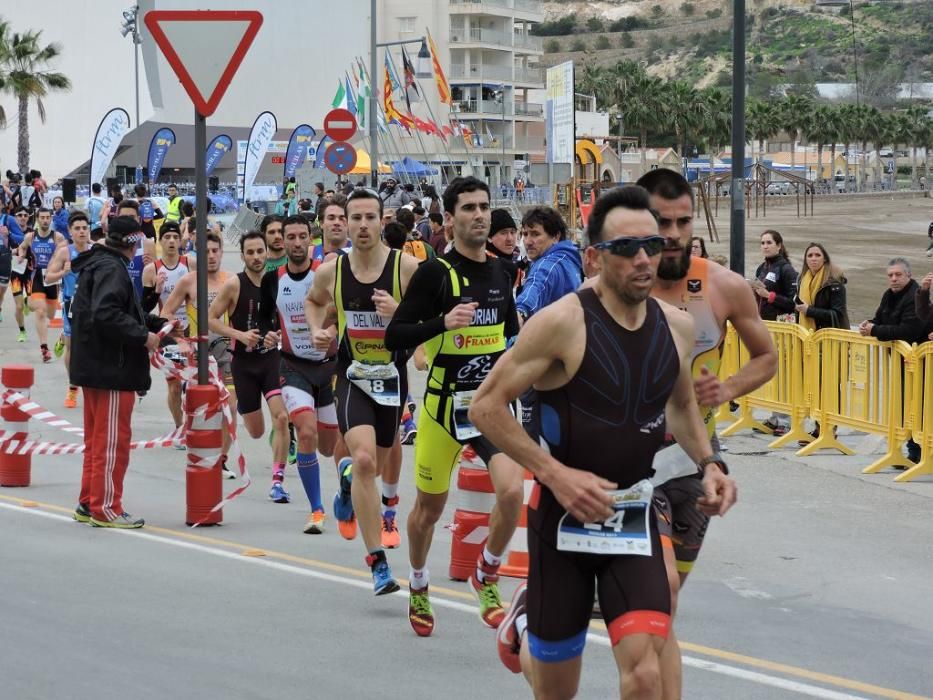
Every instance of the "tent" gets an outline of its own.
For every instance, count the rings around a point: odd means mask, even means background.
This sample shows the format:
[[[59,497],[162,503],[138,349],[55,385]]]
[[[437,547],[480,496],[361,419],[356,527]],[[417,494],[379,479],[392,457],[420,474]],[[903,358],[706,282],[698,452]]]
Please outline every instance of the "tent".
[[[394,163],[392,169],[396,175],[420,176],[437,175],[437,170],[409,156],[405,156],[401,161]]]
[[[362,149],[357,149],[357,162],[354,168],[348,174],[370,174],[371,168],[371,160],[368,152]],[[387,165],[381,162],[380,161],[378,171],[380,173],[387,174],[392,172],[391,168]]]

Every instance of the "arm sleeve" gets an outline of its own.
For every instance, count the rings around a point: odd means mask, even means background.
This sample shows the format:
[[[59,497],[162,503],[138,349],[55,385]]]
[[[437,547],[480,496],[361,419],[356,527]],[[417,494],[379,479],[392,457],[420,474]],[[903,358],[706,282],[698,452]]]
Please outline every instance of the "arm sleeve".
[[[101,275],[96,278],[91,297],[90,314],[101,334],[131,344],[143,346],[148,338],[148,328],[126,311],[131,303],[136,303],[132,297],[134,293],[131,287],[121,283],[120,277],[115,275],[107,276]]]
[[[928,322],[933,320],[933,304],[931,304],[931,290],[917,289],[915,297],[915,309],[917,317],[924,322]]]
[[[259,330],[261,334],[271,330],[274,331],[278,330],[278,318],[276,306],[277,299],[278,279],[278,275],[277,271],[269,271],[263,275],[260,285],[260,299],[258,311],[258,318]]]
[[[160,296],[156,291],[154,286],[144,286],[141,300],[141,304],[145,312],[151,312],[156,306]]]
[[[443,315],[451,302],[446,271],[440,264],[426,262],[415,271],[402,300],[386,330],[385,340],[387,348],[392,351],[412,349],[445,331],[444,319]]]

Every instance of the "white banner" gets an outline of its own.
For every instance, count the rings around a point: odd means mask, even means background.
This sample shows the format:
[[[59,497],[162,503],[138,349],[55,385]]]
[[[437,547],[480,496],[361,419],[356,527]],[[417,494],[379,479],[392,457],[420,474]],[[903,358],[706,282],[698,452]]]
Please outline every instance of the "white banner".
[[[263,112],[255,120],[249,136],[245,160],[244,177],[241,190],[238,186],[241,201],[244,193],[250,189],[256,177],[263,159],[274,136],[277,129],[276,117],[270,112]]]
[[[104,183],[107,171],[124,137],[130,129],[130,121],[128,113],[122,108],[114,108],[107,113],[101,121],[94,138],[90,163],[90,174],[89,187],[95,183]]]
[[[547,146],[546,158],[548,163],[575,163],[575,115],[574,92],[574,65],[572,60],[549,68],[546,73],[546,134]]]

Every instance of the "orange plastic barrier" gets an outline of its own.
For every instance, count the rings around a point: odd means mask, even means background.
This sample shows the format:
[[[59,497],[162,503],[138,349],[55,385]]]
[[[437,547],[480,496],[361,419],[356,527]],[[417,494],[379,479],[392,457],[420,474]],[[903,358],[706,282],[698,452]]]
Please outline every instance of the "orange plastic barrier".
[[[500,568],[500,573],[505,576],[521,578],[527,578],[528,574],[529,560],[527,526],[527,509],[534,482],[533,474],[527,470],[523,470],[523,501],[518,524],[509,544],[507,555]]]
[[[0,486],[11,487],[25,487],[31,484],[31,453],[23,454],[11,454],[0,448]],[[6,388],[28,396],[34,383],[34,368],[30,365],[6,365],[0,371],[0,381]],[[4,422],[4,430],[14,439],[24,440],[29,432],[28,423],[30,416],[15,406],[4,402],[0,408],[0,417]]]
[[[458,503],[451,528],[452,534],[449,576],[452,580],[466,581],[474,570],[488,536],[490,514],[495,504],[495,494],[493,485],[485,466],[461,464],[458,473],[457,484],[459,495]]]
[[[205,406],[216,406],[220,399],[218,386],[209,385],[189,385],[186,391],[186,415],[191,424],[186,433],[186,441],[188,460],[186,471],[186,524],[191,525],[198,523],[205,525],[221,524],[223,517],[222,508],[211,514],[212,508],[223,499],[222,478],[220,456],[223,442],[222,427],[223,415],[217,411],[208,419],[198,412]],[[207,468],[197,460],[212,459],[217,460]]]

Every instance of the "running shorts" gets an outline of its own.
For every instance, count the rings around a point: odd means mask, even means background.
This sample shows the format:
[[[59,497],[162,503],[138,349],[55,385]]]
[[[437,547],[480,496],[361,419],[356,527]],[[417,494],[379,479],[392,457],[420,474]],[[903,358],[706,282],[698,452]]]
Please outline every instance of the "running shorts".
[[[562,662],[582,655],[596,593],[613,646],[627,635],[645,633],[666,638],[670,628],[671,596],[665,568],[656,518],[650,518],[651,556],[589,554],[557,550],[558,523],[566,512],[549,490],[536,482],[529,501],[528,520],[529,569],[526,605],[529,650],[536,659],[543,662]]]
[[[42,269],[36,269],[33,275],[31,285],[31,291],[30,296],[34,298],[37,297],[45,297],[45,301],[53,301],[58,299],[59,289],[59,285],[47,285],[43,284]]]
[[[7,287],[10,282],[12,271],[12,253],[9,247],[5,246],[0,246],[0,287]]]
[[[400,406],[385,406],[376,403],[363,391],[346,378],[347,365],[339,362],[336,371],[336,382],[335,393],[339,430],[344,435],[352,428],[364,425],[372,426],[376,434],[376,443],[378,447],[391,448],[398,436],[398,430],[402,414],[405,410],[404,401],[400,399]],[[407,383],[407,374],[403,366],[399,373],[400,384],[399,388],[400,396],[403,400],[408,392]]]
[[[231,372],[237,396],[237,411],[241,416],[261,410],[263,397],[268,402],[270,398],[281,394],[279,383],[279,358],[277,352],[265,352],[240,355],[233,355],[231,363]]]
[[[10,288],[14,297],[22,295],[25,293],[27,297],[31,292],[31,287],[30,276],[13,272],[10,278]]]
[[[63,336],[67,338],[71,337],[71,313],[72,298],[63,298],[62,303],[62,324]]]
[[[452,473],[459,463],[460,454],[464,446],[469,444],[488,467],[492,457],[500,452],[490,441],[481,435],[477,437],[461,441],[456,438],[452,418],[452,401],[449,395],[428,390],[425,395],[417,424],[417,439],[415,443],[415,463],[416,485],[419,490],[431,494],[443,494],[449,491]]]
[[[316,411],[319,428],[335,430],[338,426],[333,388],[333,379],[336,362],[333,358],[317,364],[311,361],[293,360],[282,355],[279,367],[279,382],[283,399],[290,419],[303,411]]]

